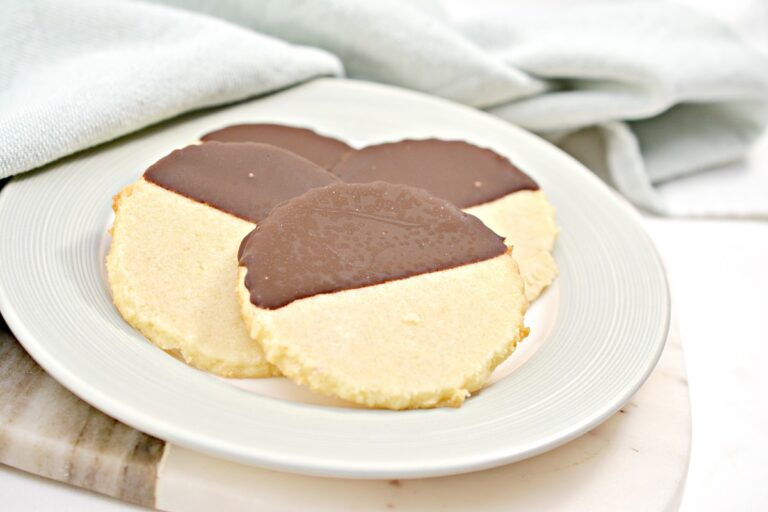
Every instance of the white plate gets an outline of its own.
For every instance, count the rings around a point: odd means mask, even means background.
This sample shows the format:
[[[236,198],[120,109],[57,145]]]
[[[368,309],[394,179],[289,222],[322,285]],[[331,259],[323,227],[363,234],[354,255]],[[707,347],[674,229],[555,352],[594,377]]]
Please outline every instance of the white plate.
[[[665,278],[660,262],[634,211],[578,163],[541,139],[483,113],[442,100],[381,85],[331,79],[319,80],[255,101],[185,117],[55,163],[47,169],[12,180],[0,195],[0,307],[10,327],[36,361],[67,388],[108,414],[140,430],[190,448],[253,465],[317,475],[368,478],[426,477],[477,470],[519,460],[555,447],[595,427],[622,406],[646,379],[661,353],[668,328],[669,302]],[[244,383],[253,393],[188,367],[148,343],[122,320],[111,303],[103,269],[112,194],[138,177],[151,162],[217,127],[244,121],[271,121],[308,126],[359,145],[411,137],[435,137],[467,140],[507,155],[538,181],[556,207],[562,232],[555,252],[561,275],[527,318],[533,335],[494,377],[495,383],[467,401],[462,408],[396,412],[302,403],[310,394],[293,394],[289,401],[277,398],[293,392],[278,380]]]

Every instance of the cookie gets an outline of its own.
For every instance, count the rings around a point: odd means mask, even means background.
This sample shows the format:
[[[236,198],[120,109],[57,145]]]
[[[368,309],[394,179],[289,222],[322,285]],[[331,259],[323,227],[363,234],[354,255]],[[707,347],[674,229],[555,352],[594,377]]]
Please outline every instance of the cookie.
[[[244,239],[240,248],[237,293],[250,336],[260,343],[269,362],[294,381],[308,386],[314,391],[373,407],[396,409],[459,406],[468,395],[484,385],[494,368],[513,351],[517,343],[528,334],[522,321],[528,304],[517,265],[502,239],[473,216],[465,214],[449,202],[414,187],[379,182],[366,184],[337,184],[312,190],[277,207]]]
[[[263,124],[243,124],[230,126],[208,133],[201,138],[202,141],[235,142],[253,142],[270,144],[287,150],[299,155],[326,169],[330,169],[339,161],[341,157],[352,149],[349,145],[337,139],[319,134],[309,129],[282,125],[261,123]]]
[[[116,307],[125,320],[158,346],[179,357],[192,366],[227,377],[259,377],[279,374],[266,360],[259,345],[250,338],[243,324],[234,291],[237,271],[237,251],[242,238],[279,203],[313,188],[337,182],[337,178],[315,164],[279,148],[262,144],[209,142],[174,151],[150,167],[139,180],[123,189],[114,199],[115,218],[112,230],[112,243],[107,259],[108,278]]]
[[[555,211],[536,182],[513,165],[509,160],[493,151],[464,142],[431,139],[427,140],[409,140],[370,146],[347,153],[331,171],[347,183],[361,183],[379,180],[422,188],[437,196],[450,201],[466,212],[476,216],[497,233],[505,238],[506,244],[515,248],[514,255],[526,284],[526,296],[532,302],[554,279],[558,271],[551,254],[559,230],[555,222]]]

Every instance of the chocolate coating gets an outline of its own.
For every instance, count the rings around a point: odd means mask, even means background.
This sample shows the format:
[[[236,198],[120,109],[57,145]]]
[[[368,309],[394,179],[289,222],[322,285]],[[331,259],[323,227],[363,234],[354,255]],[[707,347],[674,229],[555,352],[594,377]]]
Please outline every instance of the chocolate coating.
[[[320,187],[340,181],[336,177],[320,167],[288,151],[266,144],[208,142],[174,151],[151,166],[143,175],[146,180],[162,187],[251,222],[259,222],[278,204],[316,187]]]
[[[484,260],[503,254],[506,250],[503,240],[475,217],[464,213],[447,201],[433,196],[422,190],[406,186],[376,182],[368,184],[336,184],[312,190],[279,206],[243,240],[239,253],[239,264],[247,269],[245,284],[253,304],[263,309],[276,309],[302,298],[354,288],[359,288]]]
[[[309,129],[273,124],[241,124],[227,127],[208,133],[200,139],[206,141],[233,142],[253,142],[270,144],[293,152],[309,160],[326,169],[330,169],[340,160],[343,155],[353,148],[341,141],[331,137],[321,135]]]
[[[521,171],[506,158],[489,149],[482,148],[465,142],[430,139],[426,140],[409,140],[370,146],[348,153],[331,171],[347,183],[371,182],[379,180],[422,188],[437,196],[450,201],[461,209],[482,204],[521,190],[535,190],[539,188],[535,181]]]

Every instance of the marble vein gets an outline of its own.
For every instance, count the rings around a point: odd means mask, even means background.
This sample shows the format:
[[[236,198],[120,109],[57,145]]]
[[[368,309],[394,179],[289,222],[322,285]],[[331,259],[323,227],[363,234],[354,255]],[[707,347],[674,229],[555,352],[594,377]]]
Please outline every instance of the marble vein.
[[[77,398],[45,373],[27,354],[13,337],[4,321],[0,320],[0,462],[33,473],[115,497],[122,500],[146,506],[154,506],[158,464],[165,449],[165,442],[137,431],[109,417]]]

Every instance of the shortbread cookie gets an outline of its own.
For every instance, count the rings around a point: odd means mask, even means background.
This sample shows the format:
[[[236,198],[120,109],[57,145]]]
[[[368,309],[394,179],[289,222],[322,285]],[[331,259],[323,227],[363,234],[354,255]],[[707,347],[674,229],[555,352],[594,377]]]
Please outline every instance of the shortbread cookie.
[[[312,188],[338,182],[334,176],[309,161],[276,147],[250,143],[229,144],[209,142],[175,151],[150,167],[141,179],[122,190],[114,199],[115,221],[112,229],[113,239],[107,261],[108,276],[115,305],[125,320],[158,346],[178,356],[192,366],[229,377],[258,377],[278,374],[277,370],[267,363],[258,344],[249,337],[243,324],[234,291],[237,269],[237,251],[242,238],[277,204]]]
[[[468,395],[484,385],[495,367],[513,351],[517,343],[528,334],[522,320],[528,305],[518,267],[501,238],[472,216],[463,213],[450,203],[416,188],[379,182],[367,184],[338,184],[312,190],[275,208],[242,243],[239,253],[238,295],[249,334],[261,344],[268,360],[289,378],[318,392],[374,407],[397,409],[460,405]]]
[[[531,302],[555,279],[557,268],[551,253],[559,230],[555,223],[555,211],[535,181],[521,171],[507,159],[491,150],[478,147],[463,141],[423,140],[412,140],[376,145],[349,152],[331,171],[344,181],[351,183],[368,182],[380,180],[423,188],[435,195],[448,200],[466,212],[476,216],[497,233],[505,238],[506,244],[515,248],[514,255],[526,284],[526,296]]]
[[[208,133],[200,139],[206,141],[233,142],[253,142],[270,144],[290,151],[309,160],[326,169],[330,169],[339,161],[341,157],[352,149],[349,145],[337,139],[319,134],[310,129],[274,124],[241,124],[227,127]]]

